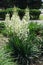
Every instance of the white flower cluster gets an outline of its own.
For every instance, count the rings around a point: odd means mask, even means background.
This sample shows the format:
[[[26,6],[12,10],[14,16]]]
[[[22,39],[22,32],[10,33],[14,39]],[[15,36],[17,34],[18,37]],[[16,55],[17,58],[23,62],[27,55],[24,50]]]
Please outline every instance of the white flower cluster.
[[[28,26],[29,16],[29,12],[26,12],[26,13],[22,20],[21,21],[19,15],[18,17],[18,12],[15,10],[11,19],[11,21],[9,18],[7,13],[7,16],[5,20],[6,22],[5,23],[6,27],[10,32],[10,28],[13,33],[15,32],[17,35],[17,37],[18,35],[20,39],[21,39],[25,38],[26,41],[26,38],[28,35],[27,33],[29,32]],[[27,10],[26,9],[26,11],[27,11]]]

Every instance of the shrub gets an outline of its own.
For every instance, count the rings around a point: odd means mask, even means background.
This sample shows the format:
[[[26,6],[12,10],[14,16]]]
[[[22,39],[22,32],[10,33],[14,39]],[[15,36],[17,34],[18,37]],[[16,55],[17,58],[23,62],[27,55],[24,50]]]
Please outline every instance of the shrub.
[[[12,16],[13,12],[13,8],[10,8],[6,9],[0,10],[0,18],[1,20],[5,20],[5,17],[8,12],[10,15],[10,19]]]
[[[39,19],[39,16],[41,12],[39,10],[35,9],[30,9],[29,15],[30,13],[30,18],[31,20],[35,20]]]
[[[5,17],[6,13],[4,12],[0,12],[0,20],[5,20]]]
[[[5,28],[4,22],[1,22],[0,25],[0,34]]]

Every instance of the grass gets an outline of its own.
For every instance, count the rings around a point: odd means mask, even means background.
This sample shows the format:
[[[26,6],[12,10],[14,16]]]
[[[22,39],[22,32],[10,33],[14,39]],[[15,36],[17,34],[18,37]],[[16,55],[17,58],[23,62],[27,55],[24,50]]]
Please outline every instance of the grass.
[[[39,19],[42,20],[43,20],[43,15],[40,15]]]

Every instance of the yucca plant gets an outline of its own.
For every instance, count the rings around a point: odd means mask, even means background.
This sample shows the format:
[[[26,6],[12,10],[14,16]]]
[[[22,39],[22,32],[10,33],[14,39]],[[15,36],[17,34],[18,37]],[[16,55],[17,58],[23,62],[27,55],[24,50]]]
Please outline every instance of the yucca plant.
[[[29,31],[27,39],[24,40],[23,36],[22,38],[18,38],[20,37],[16,35],[18,34],[15,33],[14,32],[10,38],[9,42],[11,46],[11,48],[12,46],[14,50],[12,55],[18,63],[24,65],[24,64],[27,65],[31,64],[31,60],[35,60],[33,59],[36,58],[36,59],[39,58],[40,54],[41,56],[41,51],[40,44],[42,47],[42,43],[41,45],[42,41],[37,34],[39,29],[40,32],[40,25],[39,25],[36,23],[30,23],[29,28],[30,31]],[[37,32],[36,33],[36,31],[37,31]],[[40,34],[39,33],[39,35],[40,35]],[[32,61],[32,62],[33,62],[34,61]]]
[[[27,32],[28,36],[25,39],[24,37],[17,36],[17,33],[14,32],[12,32],[10,28],[9,29],[11,31],[10,33],[11,33],[11,35],[7,34],[9,36],[9,42],[6,50],[8,51],[8,53],[11,51],[12,53],[11,53],[11,57],[15,58],[13,60],[14,62],[17,61],[18,62],[18,64],[24,65],[25,64],[25,65],[28,65],[31,64],[31,62],[33,63],[34,60],[34,57],[36,59],[39,58],[40,55],[41,55],[41,47],[43,47],[42,45],[43,43],[42,41],[43,39],[42,37],[41,38],[38,36],[41,34],[40,32],[42,30],[42,28],[40,28],[40,25],[38,25],[37,23],[30,23],[28,27],[29,28],[29,32]],[[39,34],[37,34],[39,32]],[[36,32],[36,31],[38,31]],[[9,50],[11,50],[9,51]],[[23,34],[23,33],[22,34]],[[40,47],[41,46],[41,47]],[[33,61],[32,60],[33,60]]]

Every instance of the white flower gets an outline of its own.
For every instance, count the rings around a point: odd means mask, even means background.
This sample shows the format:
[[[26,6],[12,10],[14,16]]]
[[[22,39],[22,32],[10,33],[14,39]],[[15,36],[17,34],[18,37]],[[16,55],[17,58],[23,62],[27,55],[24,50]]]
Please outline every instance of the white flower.
[[[24,18],[23,16],[23,20],[25,20],[27,22],[29,22],[30,17],[29,14],[29,9],[27,8],[26,9]]]
[[[16,11],[15,10],[12,16],[11,20],[9,20],[9,17],[6,17],[5,22],[6,20],[5,25],[8,31],[9,30],[10,30],[11,27],[11,30],[14,34],[14,31],[21,40],[22,38],[26,40],[26,39],[28,36],[27,32],[29,32],[28,25],[28,20],[29,20],[27,15],[28,15],[27,11],[23,19],[21,21],[18,15],[18,12]],[[8,15],[7,14],[7,16],[8,16]]]

